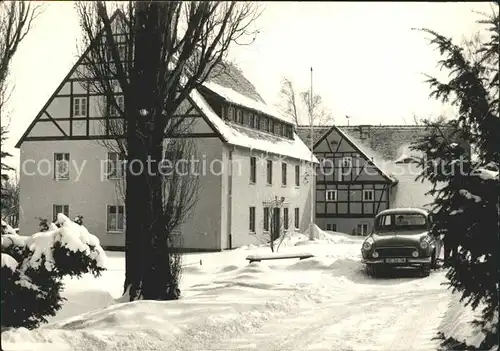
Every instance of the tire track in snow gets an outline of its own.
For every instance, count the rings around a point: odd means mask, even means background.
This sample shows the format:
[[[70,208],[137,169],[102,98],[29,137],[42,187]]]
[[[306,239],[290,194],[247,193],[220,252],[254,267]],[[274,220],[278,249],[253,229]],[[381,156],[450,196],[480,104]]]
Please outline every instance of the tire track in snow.
[[[269,321],[262,326],[259,331],[245,337],[226,341],[210,349],[217,350],[255,349],[260,350],[292,350],[319,349],[324,350],[327,344],[333,350],[347,350],[343,346],[345,338],[342,334],[351,328],[353,318],[359,318],[372,303],[373,292],[364,292],[350,295],[348,299],[331,302],[312,309]],[[320,340],[322,345],[315,347]],[[329,340],[324,340],[326,335]]]
[[[418,300],[414,301],[411,310],[404,311],[403,315],[406,316],[393,335],[395,336],[389,347],[392,350],[406,350],[410,351],[423,350],[436,350],[438,345],[437,340],[431,340],[436,336],[441,321],[448,307],[450,297],[448,292],[438,291],[428,291]]]
[[[250,335],[242,335],[237,339],[228,340],[210,348],[213,350],[248,350],[252,349],[263,350],[324,350],[328,348],[335,350],[428,350],[435,349],[435,343],[432,339],[435,335],[439,322],[447,308],[449,296],[446,291],[439,289],[440,276],[400,284],[396,292],[391,285],[378,284],[358,286],[362,289],[347,292],[348,296],[338,296],[312,309],[268,321]]]

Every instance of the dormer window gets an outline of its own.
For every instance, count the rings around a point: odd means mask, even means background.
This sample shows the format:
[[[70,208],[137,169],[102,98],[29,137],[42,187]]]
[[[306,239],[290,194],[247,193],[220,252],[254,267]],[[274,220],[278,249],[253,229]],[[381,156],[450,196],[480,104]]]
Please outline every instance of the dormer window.
[[[237,123],[242,124],[243,124],[243,111],[240,109],[236,109]]]
[[[282,129],[282,124],[280,123],[278,123],[274,126],[276,126],[275,131],[276,129],[276,134],[280,135],[278,136],[283,136]]]
[[[228,105],[221,106],[220,114],[222,119],[237,123],[250,128],[263,131],[285,138],[293,140],[294,132],[294,127],[290,124],[267,115],[262,115],[249,109]]]
[[[251,115],[249,111],[243,111],[243,124],[246,126],[250,126],[250,120],[252,116]]]
[[[269,119],[266,117],[262,117],[261,120],[261,125],[263,124],[263,128],[261,128],[265,131],[269,131]],[[263,119],[263,122],[262,121]]]
[[[364,125],[362,125],[358,127],[359,133],[359,138],[362,140],[368,139],[370,136],[370,126]]]

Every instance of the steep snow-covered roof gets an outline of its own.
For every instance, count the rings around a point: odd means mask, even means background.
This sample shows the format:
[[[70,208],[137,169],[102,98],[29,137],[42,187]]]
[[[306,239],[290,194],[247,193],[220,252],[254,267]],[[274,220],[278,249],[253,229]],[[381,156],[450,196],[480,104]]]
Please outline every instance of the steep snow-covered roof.
[[[306,145],[310,145],[310,126],[304,125],[301,125],[297,126],[296,131],[299,136],[306,144]],[[331,125],[329,126],[314,126],[313,129],[313,136],[314,144],[323,137],[323,135],[329,131],[331,131],[330,130],[332,126]]]
[[[365,147],[365,146],[361,141],[344,131],[339,128],[338,130],[340,134],[342,134],[344,138],[350,140],[353,144],[357,146],[360,152],[365,158],[369,160],[381,171],[383,175],[390,179],[394,182],[397,182],[397,179],[391,175],[390,169],[384,159],[377,153],[375,151]]]
[[[222,64],[215,66],[204,84],[211,83],[231,90],[245,97],[264,104],[265,102],[252,83],[247,79],[239,68],[230,62],[223,62]]]
[[[234,104],[254,110],[290,123],[291,121],[286,120],[277,109],[262,102],[255,100],[240,93],[228,87],[222,86],[218,84],[211,82],[206,82],[202,85],[215,93],[226,101],[230,103]]]
[[[267,104],[257,91],[254,85],[246,78],[239,68],[228,62],[224,62],[221,66],[217,66],[207,80],[201,85],[214,93],[227,102],[233,104],[247,108],[270,116],[281,120],[288,123],[294,123],[290,119],[285,116],[276,108]]]
[[[366,150],[372,150],[378,154],[382,159],[394,161],[405,155],[409,157],[414,157],[419,155],[414,151],[410,150],[409,146],[416,142],[422,137],[430,133],[430,131],[425,125],[360,125],[340,126],[337,127],[352,138],[356,139],[359,146]],[[314,141],[315,143],[326,133],[330,130],[331,126],[314,126]],[[297,128],[297,132],[307,145],[309,145],[310,130],[309,126],[304,125]],[[461,146],[467,148],[466,143],[460,142]]]
[[[351,135],[356,136],[359,142],[363,144],[367,148],[374,150],[386,160],[395,160],[404,155],[410,156],[419,156],[410,149],[410,145],[414,144],[420,138],[430,133],[426,126],[414,125],[393,126],[389,125],[378,126],[366,125],[359,126],[342,126],[341,129],[347,132]]]
[[[295,134],[293,140],[272,135],[261,131],[255,130],[227,122],[217,115],[211,107],[197,90],[193,90],[189,96],[205,115],[227,143],[234,145],[262,151],[307,161],[311,161],[311,152],[301,139]],[[317,157],[313,156],[313,162],[318,163]]]

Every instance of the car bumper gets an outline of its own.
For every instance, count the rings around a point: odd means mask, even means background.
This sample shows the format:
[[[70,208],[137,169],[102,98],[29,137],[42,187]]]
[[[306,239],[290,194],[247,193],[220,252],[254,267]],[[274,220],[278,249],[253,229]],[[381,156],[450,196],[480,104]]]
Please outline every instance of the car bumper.
[[[422,265],[427,264],[431,264],[432,260],[431,257],[425,257],[423,258],[406,258],[406,262],[387,262],[386,259],[382,258],[383,259],[379,258],[376,259],[372,258],[366,259],[362,259],[362,263],[367,264],[380,264],[384,265],[403,266]]]

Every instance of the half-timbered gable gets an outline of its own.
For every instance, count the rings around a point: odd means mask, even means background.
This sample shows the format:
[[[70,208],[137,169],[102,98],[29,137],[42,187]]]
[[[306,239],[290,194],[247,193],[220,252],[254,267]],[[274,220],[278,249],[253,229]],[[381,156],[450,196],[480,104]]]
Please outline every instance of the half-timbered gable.
[[[371,226],[370,222],[365,224],[365,219],[372,219],[376,213],[389,207],[390,189],[397,181],[386,172],[372,153],[359,146],[350,135],[334,126],[315,139],[314,152],[320,163],[316,173],[316,214],[317,222],[323,229],[338,230],[351,232],[351,229],[363,231]],[[360,221],[360,229],[355,226],[347,230],[340,225],[348,221]],[[308,130],[302,132],[307,135]]]
[[[90,47],[80,57],[49,99],[18,142],[17,147],[26,141],[49,140],[75,140],[108,139],[123,137],[123,115],[119,113],[114,104],[124,106],[123,96],[117,81],[110,80],[111,86],[117,87],[114,96],[115,102],[110,102],[109,98],[96,91],[91,82],[93,77],[87,66],[90,53]],[[180,118],[184,119],[180,129],[182,135],[166,135],[166,137],[220,137],[189,96],[177,109],[171,123],[175,123]],[[123,50],[119,50],[121,58],[127,57],[127,45],[121,12],[117,11],[112,18],[112,28],[119,47],[123,45]],[[93,45],[102,45],[100,36]]]

